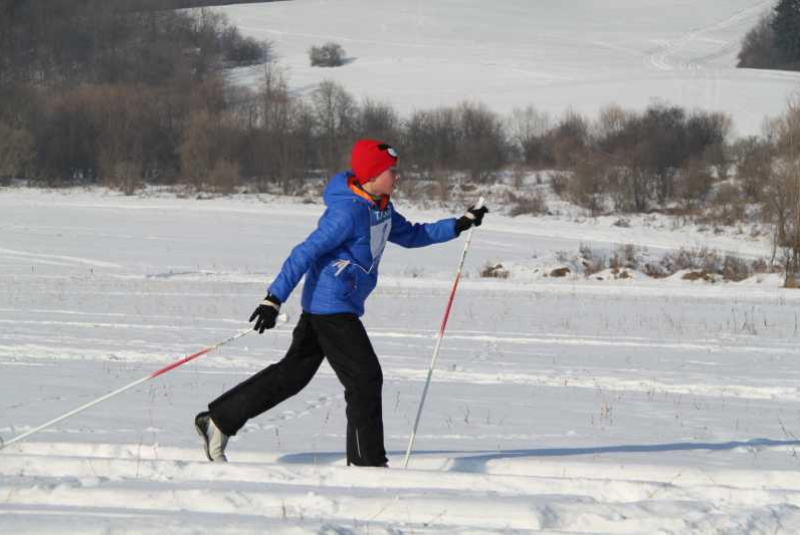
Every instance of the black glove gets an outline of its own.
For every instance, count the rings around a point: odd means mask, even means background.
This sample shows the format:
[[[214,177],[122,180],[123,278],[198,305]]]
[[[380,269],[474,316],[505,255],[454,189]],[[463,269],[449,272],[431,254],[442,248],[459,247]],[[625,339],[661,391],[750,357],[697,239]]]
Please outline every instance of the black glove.
[[[272,295],[268,294],[259,306],[253,312],[249,320],[251,322],[257,320],[253,329],[261,334],[264,330],[274,328],[281,304],[279,300]]]
[[[460,233],[468,229],[473,225],[480,226],[484,215],[489,211],[487,207],[483,206],[479,208],[471,206],[463,216],[456,221],[456,231],[460,236]]]

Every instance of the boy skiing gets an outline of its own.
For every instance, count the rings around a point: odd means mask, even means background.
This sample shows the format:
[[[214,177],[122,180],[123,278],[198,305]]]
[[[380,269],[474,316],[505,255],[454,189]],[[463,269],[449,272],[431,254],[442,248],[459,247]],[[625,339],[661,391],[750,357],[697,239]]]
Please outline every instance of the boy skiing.
[[[270,286],[266,297],[249,318],[258,333],[274,327],[280,308],[304,275],[305,279],[301,302],[303,312],[293,332],[292,342],[284,358],[236,386],[209,404],[208,410],[197,415],[195,425],[204,442],[206,456],[212,461],[225,462],[226,442],[249,420],[301,391],[311,381],[325,356],[345,389],[347,428],[346,440],[347,464],[358,466],[388,466],[383,437],[382,404],[382,369],[359,317],[364,314],[364,302],[376,285],[380,260],[387,240],[410,249],[450,241],[473,225],[480,225],[487,208],[470,208],[464,216],[426,224],[412,224],[395,211],[389,199],[395,187],[398,155],[393,147],[375,140],[361,139],[354,145],[351,155],[351,170],[334,176],[325,188],[323,198],[327,207],[316,228],[303,242],[295,247]]]

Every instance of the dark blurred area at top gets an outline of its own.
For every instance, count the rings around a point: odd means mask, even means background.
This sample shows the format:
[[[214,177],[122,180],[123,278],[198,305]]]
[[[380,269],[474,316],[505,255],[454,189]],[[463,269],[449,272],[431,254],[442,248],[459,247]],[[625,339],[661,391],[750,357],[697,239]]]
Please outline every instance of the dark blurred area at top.
[[[198,80],[218,65],[233,66],[262,62],[268,52],[262,44],[242,36],[222,14],[205,10],[174,11],[179,8],[193,8],[244,2],[199,0],[0,0],[0,84],[12,82],[44,86],[87,83],[116,83],[128,81],[143,83],[156,83],[177,75],[188,75]]]

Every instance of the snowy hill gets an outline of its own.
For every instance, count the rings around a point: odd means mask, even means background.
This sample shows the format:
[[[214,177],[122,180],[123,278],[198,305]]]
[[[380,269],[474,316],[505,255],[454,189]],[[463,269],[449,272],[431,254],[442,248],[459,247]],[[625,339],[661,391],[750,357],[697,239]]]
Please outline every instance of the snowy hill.
[[[759,134],[765,116],[781,115],[788,97],[800,89],[800,73],[735,69],[741,38],[774,3],[769,0],[621,0],[610,3],[584,0],[500,0],[490,3],[480,0],[456,0],[396,2],[385,0],[295,0],[283,3],[231,6],[223,9],[245,34],[272,40],[281,64],[289,68],[291,87],[299,92],[308,92],[324,79],[336,80],[355,95],[387,101],[403,113],[470,100],[483,102],[499,113],[530,105],[558,116],[571,109],[594,116],[600,108],[611,103],[642,110],[655,98],[685,107],[731,113],[739,135]],[[332,40],[341,44],[352,61],[340,68],[311,68],[308,59],[308,48]],[[241,72],[242,81],[256,80],[257,73]]]

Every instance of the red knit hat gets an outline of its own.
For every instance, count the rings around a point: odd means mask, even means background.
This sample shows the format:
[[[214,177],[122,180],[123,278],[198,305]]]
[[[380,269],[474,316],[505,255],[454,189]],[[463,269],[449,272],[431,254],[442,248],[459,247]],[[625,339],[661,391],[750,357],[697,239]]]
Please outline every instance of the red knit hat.
[[[388,169],[396,165],[398,160],[398,154],[396,150],[387,144],[373,139],[362,139],[357,141],[353,147],[351,154],[351,167],[356,179],[360,184],[364,184]]]

